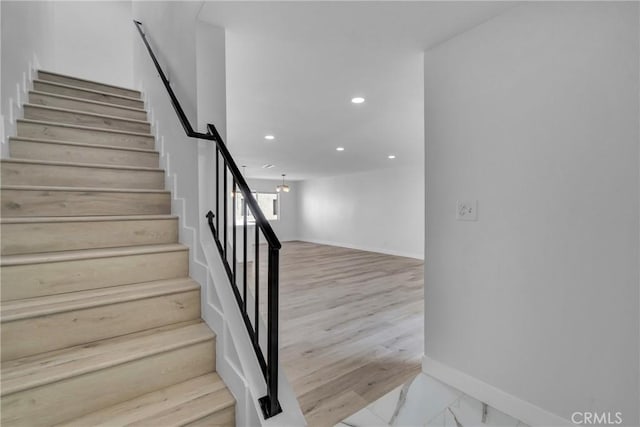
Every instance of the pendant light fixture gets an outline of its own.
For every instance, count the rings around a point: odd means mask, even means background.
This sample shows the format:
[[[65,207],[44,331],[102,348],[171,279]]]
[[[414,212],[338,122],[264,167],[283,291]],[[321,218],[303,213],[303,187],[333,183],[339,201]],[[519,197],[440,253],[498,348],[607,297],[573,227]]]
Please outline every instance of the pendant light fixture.
[[[276,189],[277,192],[288,192],[290,191],[290,187],[287,185],[286,185],[284,180],[286,175],[287,174],[282,174],[282,184],[277,186]]]

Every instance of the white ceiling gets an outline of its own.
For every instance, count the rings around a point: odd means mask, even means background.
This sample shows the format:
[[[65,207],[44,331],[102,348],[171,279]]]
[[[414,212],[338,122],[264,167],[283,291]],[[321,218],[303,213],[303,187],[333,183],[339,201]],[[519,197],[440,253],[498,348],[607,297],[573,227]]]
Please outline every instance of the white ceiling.
[[[283,172],[292,180],[307,179],[423,162],[424,143],[423,86],[423,51],[468,29],[512,7],[511,2],[327,2],[230,2],[206,2],[199,17],[204,21],[226,28],[227,46],[227,142],[239,165],[247,165],[246,176],[257,178],[279,178]],[[366,98],[366,103],[355,105],[349,101],[354,95]],[[268,133],[276,137],[272,142],[263,139]],[[271,169],[260,168],[267,163],[277,165]],[[386,157],[391,154],[398,156],[393,161]],[[342,152],[335,151],[338,145],[346,149]]]

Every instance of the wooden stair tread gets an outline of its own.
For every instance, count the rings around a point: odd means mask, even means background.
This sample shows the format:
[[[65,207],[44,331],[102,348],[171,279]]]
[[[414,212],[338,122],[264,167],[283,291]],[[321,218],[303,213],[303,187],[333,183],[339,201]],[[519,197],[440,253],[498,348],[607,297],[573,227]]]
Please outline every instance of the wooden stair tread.
[[[34,89],[49,94],[57,94],[102,102],[116,106],[127,106],[141,109],[145,109],[145,103],[143,99],[138,97],[130,97],[126,94],[121,92],[117,93],[113,91],[104,90],[97,87],[90,88],[68,82],[34,79],[32,87]]]
[[[53,144],[60,145],[67,145],[77,147],[95,148],[104,149],[120,150],[138,152],[154,154],[158,152],[154,150],[131,147],[106,145],[92,144],[88,144],[76,142],[56,140],[52,140],[36,138],[22,137],[10,137],[8,141],[13,141],[17,142],[21,141],[43,143]]]
[[[53,107],[45,105],[38,104],[24,103],[22,108],[29,108],[45,110],[62,112],[81,115],[85,115],[99,118],[120,121],[124,121],[133,123],[140,124],[148,125],[150,122],[146,121],[122,117],[95,113],[79,110],[74,110],[65,108]]]
[[[3,396],[90,372],[96,371],[178,348],[211,340],[215,338],[215,334],[202,322],[186,322],[190,324],[176,324],[141,332],[95,342],[4,362],[1,371],[3,380],[0,394]]]
[[[65,162],[45,160],[38,160],[14,158],[0,159],[0,163],[30,164],[39,165],[60,166],[79,167],[94,168],[111,169],[124,170],[143,171],[164,172],[164,170],[159,168],[132,166],[125,166],[104,164],[88,163]]]
[[[80,192],[107,192],[130,193],[169,193],[169,190],[156,189],[114,188],[92,187],[70,187],[48,186],[11,185],[1,185],[0,190],[18,190],[41,191],[57,191]]]
[[[18,224],[41,223],[45,223],[86,222],[119,221],[138,221],[154,220],[177,219],[177,216],[168,214],[164,215],[133,215],[111,216],[88,216],[66,217],[6,217],[0,218],[0,224]]]
[[[135,112],[146,113],[146,109],[132,107],[104,102],[96,101],[83,98],[75,97],[54,93],[38,90],[30,90],[29,94],[48,96],[63,99],[75,101],[107,107],[118,108]],[[52,83],[54,84],[57,82],[46,82],[50,84]],[[86,90],[85,88],[77,88],[79,89]]]
[[[102,91],[81,86],[67,84],[49,80],[38,78],[32,80],[35,82],[54,85],[56,86],[68,88],[90,92],[98,94],[128,99],[134,101],[142,101],[141,98],[132,97],[109,92]],[[125,88],[119,88],[121,89],[132,90]],[[92,83],[97,83],[96,81]]]
[[[40,74],[48,74],[54,76],[71,79],[78,81],[92,84],[96,84],[116,89],[120,89],[137,93],[139,96],[141,93],[139,90],[109,83],[105,83],[84,78],[80,77],[73,76],[57,72],[50,71],[41,69],[38,70],[38,75],[40,78]],[[50,81],[45,79],[44,79],[46,81]]]
[[[177,427],[185,425],[187,423],[195,422],[215,413],[231,406],[235,403],[233,397],[228,390],[222,389],[210,394],[192,400],[174,408],[167,409],[143,420],[131,424],[131,426],[144,426],[153,425],[158,426]]]
[[[93,249],[87,249],[67,251],[31,254],[15,255],[8,255],[0,257],[0,267],[32,264],[56,262],[75,260],[114,257],[165,252],[187,251],[189,247],[179,244],[163,244],[161,245],[147,245],[124,247]]]
[[[137,136],[153,138],[153,134],[149,133],[136,132],[123,130],[95,127],[78,125],[56,122],[51,122],[43,120],[25,119],[19,119],[15,122],[20,123],[25,123],[42,125],[47,126],[53,126],[62,127],[85,130],[118,134]],[[87,114],[86,112],[81,114]],[[120,119],[116,117],[115,119]]]
[[[163,280],[91,290],[66,293],[18,300],[7,301],[0,303],[0,322],[7,322],[54,314],[93,307],[115,304],[120,302],[129,301],[196,290],[200,288],[198,283],[189,278]]]
[[[164,169],[146,167],[113,165],[103,164],[66,162],[43,160],[20,159],[16,158],[0,159],[0,163],[26,164],[33,165],[61,166],[66,167],[75,167],[92,168],[111,169],[133,171],[143,171],[160,172],[164,173]]]
[[[67,427],[103,426],[144,425],[180,426],[234,405],[234,399],[217,373],[211,373],[183,382],[95,412],[60,425]]]

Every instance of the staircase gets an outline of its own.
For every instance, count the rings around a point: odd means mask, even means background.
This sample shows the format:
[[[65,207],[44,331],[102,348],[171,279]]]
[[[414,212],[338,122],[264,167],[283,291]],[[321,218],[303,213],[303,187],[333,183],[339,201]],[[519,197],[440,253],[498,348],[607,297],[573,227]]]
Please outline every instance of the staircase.
[[[1,423],[4,427],[63,425],[87,427],[99,425],[196,426],[234,426],[235,401],[215,371],[215,334],[200,320],[200,286],[188,277],[188,248],[178,243],[178,220],[171,213],[170,193],[164,190],[164,171],[158,168],[159,160],[139,92],[40,70],[24,107],[24,119],[17,121],[17,136],[10,139],[10,158],[1,161],[1,304]]]

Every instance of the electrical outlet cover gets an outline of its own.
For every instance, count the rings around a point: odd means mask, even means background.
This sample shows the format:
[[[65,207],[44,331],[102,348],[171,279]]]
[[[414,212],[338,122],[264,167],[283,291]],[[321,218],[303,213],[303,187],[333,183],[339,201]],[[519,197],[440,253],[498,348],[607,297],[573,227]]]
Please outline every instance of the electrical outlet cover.
[[[477,200],[458,200],[456,204],[456,220],[461,221],[477,221]]]

